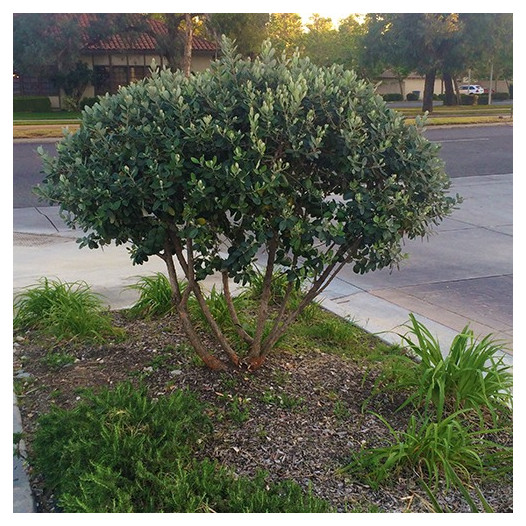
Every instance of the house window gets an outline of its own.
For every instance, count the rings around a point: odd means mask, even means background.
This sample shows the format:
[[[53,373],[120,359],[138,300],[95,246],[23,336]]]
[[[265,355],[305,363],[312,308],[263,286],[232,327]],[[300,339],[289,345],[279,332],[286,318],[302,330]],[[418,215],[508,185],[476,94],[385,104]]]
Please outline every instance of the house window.
[[[97,96],[101,95],[102,96],[110,92],[110,68],[107,66],[94,66],[94,81],[95,95]]]
[[[117,93],[119,86],[123,86],[129,84],[128,76],[128,72],[129,68],[125,66],[113,66],[111,69],[111,73],[110,77],[111,81],[111,93]]]
[[[94,66],[94,79],[95,95],[104,95],[108,93],[112,94],[117,92],[119,87],[144,78],[148,72],[147,68],[140,66]]]
[[[147,72],[145,67],[141,66],[131,66],[129,69],[129,81],[132,82],[139,81],[146,77],[147,76]]]
[[[55,84],[48,78],[43,76],[31,76],[14,73],[13,76],[13,96],[58,96],[59,91]]]

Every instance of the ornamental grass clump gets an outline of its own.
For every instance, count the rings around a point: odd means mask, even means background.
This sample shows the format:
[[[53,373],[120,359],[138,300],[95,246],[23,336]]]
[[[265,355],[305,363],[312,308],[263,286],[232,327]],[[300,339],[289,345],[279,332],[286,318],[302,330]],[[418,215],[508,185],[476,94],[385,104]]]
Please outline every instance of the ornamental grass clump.
[[[13,322],[14,331],[33,329],[52,336],[59,340],[69,340],[76,339],[102,341],[108,337],[120,335],[120,331],[113,327],[107,312],[105,312],[101,296],[93,292],[87,284],[83,282],[66,283],[59,280],[50,280],[44,277],[37,285],[31,286],[16,295],[14,305],[15,312]]]
[[[139,298],[129,310],[129,314],[133,317],[143,317],[148,318],[166,315],[173,310],[172,293],[169,281],[165,274],[159,272],[153,275],[140,277],[136,283],[128,286],[129,289],[139,292]]]
[[[258,57],[243,60],[227,39],[223,40],[221,58],[204,71],[186,78],[183,72],[152,69],[151,76],[104,97],[83,112],[80,131],[66,135],[58,145],[56,158],[47,157],[41,149],[46,176],[38,190],[39,196],[59,206],[67,223],[86,232],[80,244],[94,249],[113,242],[130,246],[132,262],[139,265],[155,255],[165,262],[175,310],[194,349],[209,368],[225,369],[225,358],[232,363],[256,370],[295,320],[327,286],[345,264],[359,274],[394,265],[402,258],[402,239],[426,236],[460,200],[447,194],[450,183],[438,154],[438,146],[423,138],[420,127],[406,126],[403,116],[390,109],[371,85],[341,66],[320,67],[299,55],[277,57],[270,43],[265,41]],[[254,277],[253,263],[263,253],[265,267],[252,335],[236,320],[236,310],[230,290],[231,281],[246,286]],[[224,298],[235,324],[236,338],[232,340],[221,330],[205,300],[202,284],[213,273],[222,276]],[[304,282],[309,284],[294,309],[288,310],[272,302],[273,277],[278,269],[285,277],[285,288],[279,300],[283,307]],[[216,352],[204,343],[188,312],[194,297],[217,342]],[[183,292],[180,283],[188,283]]]
[[[412,404],[418,407],[433,407],[439,420],[446,410],[452,411],[467,408],[477,411],[482,418],[485,411],[489,412],[495,422],[500,412],[511,409],[513,377],[509,366],[504,363],[501,345],[489,335],[479,340],[474,337],[473,331],[466,327],[454,338],[447,355],[443,355],[438,341],[424,325],[411,314],[407,333],[401,338],[419,361],[414,375],[404,377],[405,387],[411,389],[412,393],[403,405]]]
[[[435,489],[443,482],[446,489],[463,486],[469,483],[473,476],[496,479],[513,472],[512,447],[502,445],[488,438],[503,430],[494,428],[477,429],[471,426],[467,420],[466,411],[459,411],[436,421],[428,416],[412,415],[405,431],[395,431],[383,417],[376,415],[387,427],[391,435],[391,443],[385,446],[360,450],[354,454],[351,462],[339,471],[353,474],[373,487],[378,487],[389,480],[393,480],[405,470],[415,470],[423,480],[432,484]]]

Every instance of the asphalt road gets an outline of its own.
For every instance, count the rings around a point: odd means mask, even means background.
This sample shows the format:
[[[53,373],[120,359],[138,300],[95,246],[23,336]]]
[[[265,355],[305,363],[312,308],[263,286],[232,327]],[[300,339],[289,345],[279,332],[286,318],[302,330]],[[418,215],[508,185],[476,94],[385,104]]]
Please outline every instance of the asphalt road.
[[[508,174],[513,172],[513,126],[507,125],[498,125],[496,126],[484,126],[435,128],[431,127],[425,132],[425,136],[430,140],[441,144],[441,155],[446,164],[446,171],[451,178],[482,175]]]
[[[513,164],[512,139],[513,127],[508,125],[487,126],[430,128],[424,133],[429,140],[441,143],[441,155],[446,164],[446,170],[451,178],[481,175],[508,174],[513,172]],[[43,205],[32,193],[31,189],[43,179],[41,163],[36,151],[38,146],[42,145],[45,151],[51,154],[55,153],[55,143],[34,141],[28,142],[18,142],[13,143],[13,162],[14,166],[13,181],[13,208],[22,208]]]
[[[32,192],[32,188],[41,182],[43,178],[41,161],[36,151],[40,144],[48,154],[53,155],[56,153],[55,142],[45,142],[33,141],[29,142],[25,141],[15,141],[13,144],[13,204],[14,208],[23,208],[37,206],[46,206],[46,204],[41,203],[38,199]]]

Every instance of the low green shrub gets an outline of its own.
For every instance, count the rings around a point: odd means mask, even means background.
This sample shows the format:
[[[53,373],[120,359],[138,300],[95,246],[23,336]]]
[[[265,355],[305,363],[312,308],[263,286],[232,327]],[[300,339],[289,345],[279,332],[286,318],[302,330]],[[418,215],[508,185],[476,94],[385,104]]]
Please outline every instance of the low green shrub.
[[[460,104],[463,105],[468,105],[487,104],[488,98],[487,94],[477,95],[460,94]]]
[[[415,101],[419,100],[419,94],[411,92],[406,95],[406,100],[409,101]]]
[[[511,447],[503,446],[485,437],[497,433],[500,429],[473,429],[465,417],[466,411],[457,411],[446,418],[435,421],[428,416],[422,418],[418,415],[411,415],[406,431],[396,432],[383,417],[376,415],[388,428],[393,440],[391,444],[381,447],[361,450],[355,453],[350,463],[340,471],[351,473],[375,488],[389,480],[394,480],[404,469],[412,469],[420,473],[422,479],[431,482],[435,488],[444,480],[446,489],[466,484],[473,475],[490,478],[497,478],[512,471],[513,465]]]
[[[91,291],[90,287],[84,282],[65,283],[58,280],[50,280],[42,278],[39,285],[29,287],[15,297],[13,326],[15,331],[34,329],[50,335],[60,340],[83,339],[101,341],[110,336],[116,336],[121,333],[112,326],[110,318],[104,310],[101,296]]]
[[[382,94],[382,98],[387,102],[398,101],[402,101],[403,99],[403,97],[401,93],[385,93],[387,94]]]
[[[100,100],[98,96],[96,97],[86,97],[82,99],[81,100],[79,104],[80,109],[84,109],[86,106],[91,107]]]
[[[268,484],[262,472],[253,479],[235,476],[229,469],[203,457],[203,445],[212,428],[205,408],[190,391],[178,391],[155,400],[149,398],[144,387],[136,388],[127,383],[118,385],[114,390],[104,389],[99,393],[87,392],[84,400],[73,409],[67,410],[55,407],[40,419],[33,443],[34,458],[33,465],[42,474],[49,489],[54,491],[64,512],[117,513],[142,512],[152,513],[239,512],[326,512],[331,510],[326,503],[303,491],[299,485],[289,481],[278,484]]]
[[[43,113],[51,111],[51,103],[49,97],[45,96],[13,96],[13,112],[22,112],[26,113],[28,112]]]

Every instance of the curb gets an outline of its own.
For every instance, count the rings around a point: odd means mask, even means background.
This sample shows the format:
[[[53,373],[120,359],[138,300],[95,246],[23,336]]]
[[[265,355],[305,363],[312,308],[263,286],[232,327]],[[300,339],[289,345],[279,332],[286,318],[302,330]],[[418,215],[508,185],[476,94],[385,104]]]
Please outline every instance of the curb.
[[[29,479],[27,472],[26,464],[23,459],[26,458],[26,450],[23,438],[19,443],[19,454],[13,454],[13,513],[32,513],[36,512],[36,504],[31,489]],[[20,412],[17,403],[17,399],[15,393],[13,393],[13,433],[22,433],[23,430]]]

